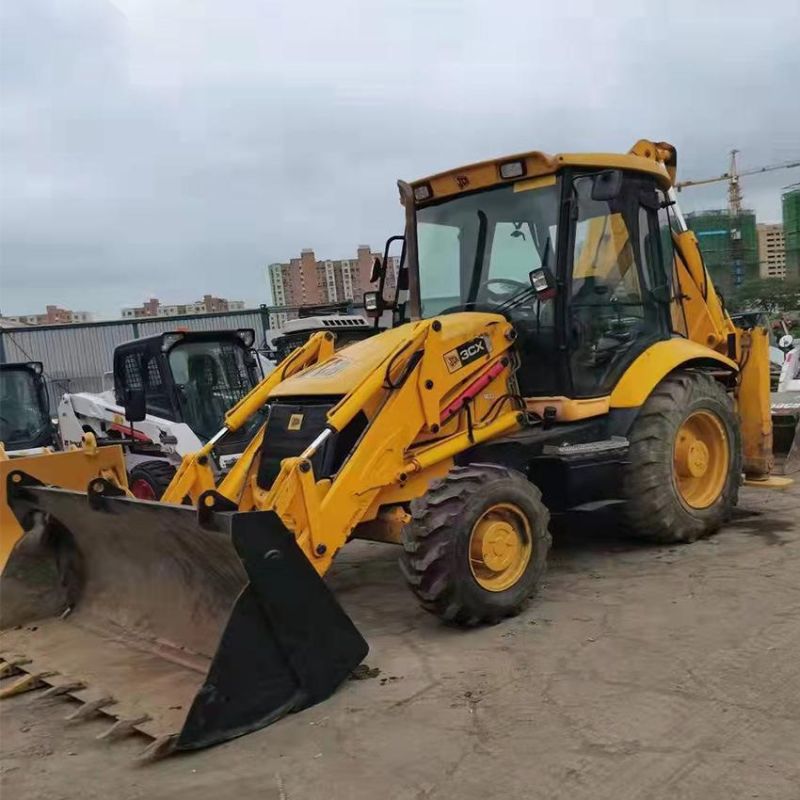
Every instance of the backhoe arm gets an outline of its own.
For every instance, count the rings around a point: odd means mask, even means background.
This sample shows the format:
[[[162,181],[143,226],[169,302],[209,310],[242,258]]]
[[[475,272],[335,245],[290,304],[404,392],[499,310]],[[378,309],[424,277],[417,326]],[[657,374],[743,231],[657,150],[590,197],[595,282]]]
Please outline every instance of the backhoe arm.
[[[727,312],[704,265],[696,236],[688,227],[676,203],[675,206],[678,231],[673,233],[676,272],[686,320],[689,338],[728,356],[737,362],[739,370],[735,391],[742,441],[744,472],[749,480],[763,481],[767,479],[773,466],[769,376],[769,331],[761,326],[747,329],[737,327]],[[675,200],[674,190],[670,190],[670,200]]]

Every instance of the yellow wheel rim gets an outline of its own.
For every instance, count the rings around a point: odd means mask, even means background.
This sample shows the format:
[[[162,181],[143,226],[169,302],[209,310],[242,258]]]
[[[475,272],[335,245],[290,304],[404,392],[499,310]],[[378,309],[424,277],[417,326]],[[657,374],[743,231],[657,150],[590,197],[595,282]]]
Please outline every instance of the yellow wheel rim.
[[[676,486],[683,502],[691,508],[701,509],[711,506],[720,496],[724,488],[729,467],[730,453],[728,437],[721,419],[710,410],[695,411],[686,418],[677,432],[673,454],[673,469]]]
[[[470,536],[469,547],[470,568],[475,579],[480,586],[488,591],[501,592],[513,586],[523,575],[530,561],[532,553],[532,538],[530,524],[525,514],[514,504],[501,503],[493,505],[484,512],[474,525]]]

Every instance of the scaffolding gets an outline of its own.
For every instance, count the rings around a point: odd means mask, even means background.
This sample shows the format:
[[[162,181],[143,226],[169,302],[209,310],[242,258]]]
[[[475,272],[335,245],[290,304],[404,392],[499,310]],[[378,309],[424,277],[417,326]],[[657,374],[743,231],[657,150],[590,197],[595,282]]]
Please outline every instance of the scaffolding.
[[[743,210],[737,215],[732,215],[729,210],[707,210],[686,214],[687,225],[692,229],[697,237],[705,264],[716,286],[725,294],[730,294],[743,283],[759,277],[759,265],[756,220],[754,211]]]
[[[785,250],[786,278],[800,279],[800,183],[786,188],[782,195],[782,209]]]

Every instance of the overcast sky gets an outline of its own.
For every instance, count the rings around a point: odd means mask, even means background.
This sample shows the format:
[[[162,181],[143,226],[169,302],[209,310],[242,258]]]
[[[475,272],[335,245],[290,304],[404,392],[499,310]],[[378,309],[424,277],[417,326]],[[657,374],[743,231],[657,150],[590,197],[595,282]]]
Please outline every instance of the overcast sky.
[[[625,150],[640,136],[676,143],[682,178],[711,176],[726,171],[730,147],[740,148],[742,169],[800,156],[798,1],[580,2],[405,0],[293,0],[2,0],[0,56],[0,308],[4,314],[33,313],[50,303],[110,316],[153,295],[167,302],[188,302],[208,292],[257,304],[268,301],[264,267],[313,246],[319,257],[347,258],[362,241],[377,247],[402,224],[395,183],[459,164],[522,150]],[[800,169],[744,180],[745,201],[765,221],[780,221],[780,187],[800,180]],[[724,206],[725,184],[682,194],[684,209]]]

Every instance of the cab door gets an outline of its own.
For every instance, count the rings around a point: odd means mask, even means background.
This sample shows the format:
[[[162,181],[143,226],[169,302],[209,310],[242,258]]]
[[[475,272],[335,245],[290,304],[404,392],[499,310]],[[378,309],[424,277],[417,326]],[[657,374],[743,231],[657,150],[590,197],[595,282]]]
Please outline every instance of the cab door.
[[[574,175],[571,184],[569,242],[567,256],[567,284],[565,340],[573,398],[600,397],[608,394],[634,359],[652,344],[671,335],[670,307],[671,293],[670,271],[665,267],[658,222],[659,203],[655,179],[643,175],[611,170]]]

